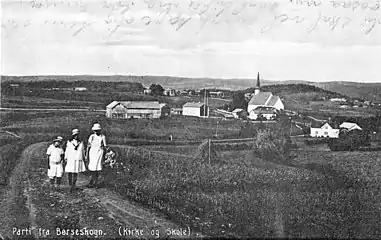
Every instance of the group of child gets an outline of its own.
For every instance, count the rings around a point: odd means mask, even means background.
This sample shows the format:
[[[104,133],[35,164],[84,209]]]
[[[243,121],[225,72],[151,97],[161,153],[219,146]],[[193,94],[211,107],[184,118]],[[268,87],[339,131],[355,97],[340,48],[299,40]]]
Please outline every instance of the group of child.
[[[101,132],[101,128],[100,124],[94,124],[92,130],[94,133],[90,135],[86,150],[84,142],[79,139],[79,129],[73,129],[71,138],[67,141],[65,151],[63,144],[64,139],[60,136],[53,140],[53,144],[49,146],[46,153],[48,160],[48,175],[52,188],[59,188],[61,185],[63,174],[64,172],[68,173],[69,192],[73,192],[76,188],[78,173],[84,172],[88,169],[91,173],[91,179],[87,187],[91,188],[94,187],[99,188],[98,180],[99,174],[107,158],[107,163],[111,166],[115,163],[115,154],[106,144],[106,138]]]

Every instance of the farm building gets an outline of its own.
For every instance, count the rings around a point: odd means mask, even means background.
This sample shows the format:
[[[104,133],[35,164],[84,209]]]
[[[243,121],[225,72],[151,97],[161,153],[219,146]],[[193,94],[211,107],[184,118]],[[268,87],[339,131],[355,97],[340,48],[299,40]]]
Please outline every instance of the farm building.
[[[176,90],[174,89],[166,89],[165,91],[164,89],[163,95],[168,96],[176,96]]]
[[[344,98],[331,98],[330,101],[333,102],[345,102],[348,101]]]
[[[345,109],[351,108],[351,106],[347,105],[342,105],[338,108]]]
[[[170,116],[170,108],[165,104],[160,104],[159,102],[149,101],[120,101],[122,102],[116,101],[111,102],[106,108],[106,116],[110,118],[121,118],[125,119],[142,118],[159,118],[165,116]]]
[[[182,115],[183,113],[183,109],[181,108],[172,108],[171,110],[171,114],[176,115]]]
[[[216,92],[209,92],[209,95],[212,97],[216,97],[220,98],[224,96],[224,93],[220,91]]]
[[[233,109],[232,113],[234,117],[234,118],[239,119],[239,118],[243,118],[247,117],[247,112],[243,109],[238,108],[234,110]]]
[[[77,91],[87,91],[87,88],[83,87],[75,87],[74,90]]]
[[[347,131],[351,131],[355,129],[360,130],[362,130],[362,128],[355,123],[347,122],[343,122],[340,126],[340,128],[343,128],[349,130]]]
[[[259,107],[270,107],[274,108],[278,110],[282,110],[284,109],[284,105],[281,100],[278,96],[274,96],[271,92],[261,92],[260,89],[260,82],[259,73],[258,73],[256,85],[255,92],[248,104],[248,108],[247,112],[250,114],[251,111]]]
[[[313,137],[321,137],[338,138],[339,136],[339,129],[337,128],[333,128],[336,126],[332,126],[328,123],[323,123],[325,124],[315,124],[311,125],[310,132],[310,136]]]
[[[152,89],[144,89],[144,94],[149,95],[150,95],[152,91],[150,90]]]
[[[198,102],[188,102],[183,105],[183,115],[186,116],[195,116],[199,117],[204,116],[208,116],[209,114],[209,108],[204,103]]]
[[[253,120],[257,120],[261,116],[268,120],[270,120],[275,119],[277,115],[277,111],[275,108],[269,107],[257,107],[257,108],[252,110],[249,114],[249,119]]]

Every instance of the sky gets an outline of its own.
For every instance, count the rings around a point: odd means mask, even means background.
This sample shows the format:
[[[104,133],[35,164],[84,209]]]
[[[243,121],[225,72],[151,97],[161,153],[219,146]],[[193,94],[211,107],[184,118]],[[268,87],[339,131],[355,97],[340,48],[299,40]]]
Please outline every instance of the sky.
[[[381,2],[377,1],[334,0],[330,1],[294,0],[257,1],[253,0],[170,0],[102,1],[98,0],[54,1],[47,0],[23,1],[15,1],[3,0],[1,10],[1,75],[80,75],[84,74],[101,75],[151,75],[222,78],[255,78],[259,71],[262,78],[270,80],[347,81],[368,82],[381,82]]]

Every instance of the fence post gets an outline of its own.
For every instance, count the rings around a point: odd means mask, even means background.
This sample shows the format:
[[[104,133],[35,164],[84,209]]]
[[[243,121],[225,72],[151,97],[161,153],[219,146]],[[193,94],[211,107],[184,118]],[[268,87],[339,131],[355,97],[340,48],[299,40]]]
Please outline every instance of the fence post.
[[[211,163],[211,140],[209,139],[208,138],[209,142],[208,140],[209,144],[208,143],[209,147],[209,155],[208,153],[209,166]]]

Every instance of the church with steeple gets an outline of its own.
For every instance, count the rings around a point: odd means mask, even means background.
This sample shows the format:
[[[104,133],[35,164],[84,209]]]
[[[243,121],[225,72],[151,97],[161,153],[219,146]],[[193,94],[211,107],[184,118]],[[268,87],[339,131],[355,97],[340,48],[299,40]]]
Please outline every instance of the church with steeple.
[[[254,119],[260,114],[268,119],[272,118],[277,112],[284,109],[284,105],[279,97],[274,95],[270,92],[262,92],[261,90],[259,73],[258,72],[257,79],[255,85],[254,95],[251,98],[251,99],[248,104],[248,108],[247,111],[249,115],[249,118]]]

